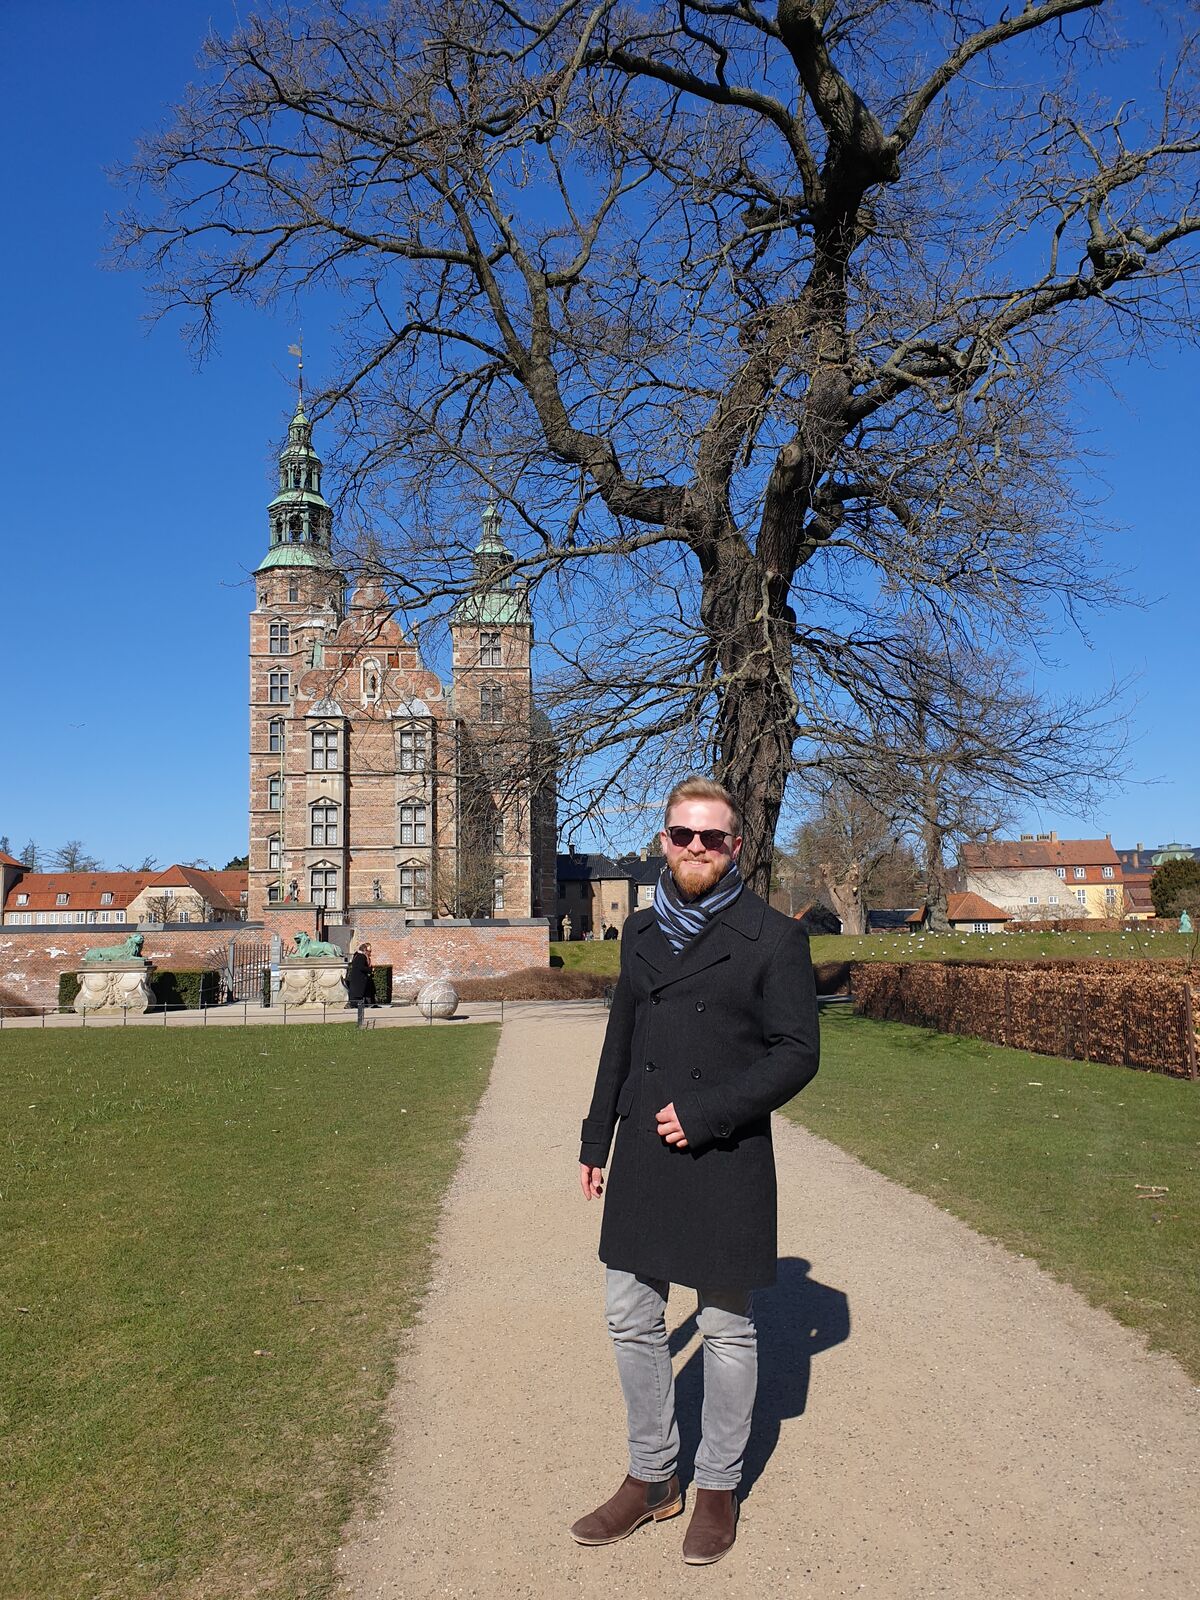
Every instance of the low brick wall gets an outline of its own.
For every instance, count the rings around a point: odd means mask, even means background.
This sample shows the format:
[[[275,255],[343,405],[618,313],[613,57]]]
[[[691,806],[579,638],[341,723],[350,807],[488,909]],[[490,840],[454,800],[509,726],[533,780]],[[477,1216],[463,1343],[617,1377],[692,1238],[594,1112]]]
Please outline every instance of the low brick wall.
[[[1177,1076],[1195,1076],[1200,1024],[1200,993],[1181,964],[1146,960],[1126,962],[974,962],[853,963],[852,992],[857,1009],[867,1016],[976,1037],[1015,1048],[1074,1059],[1143,1068]]]
[[[246,937],[244,924],[215,925],[158,929],[87,926],[18,928],[0,927],[0,986],[18,1001],[48,1010],[57,1007],[59,974],[80,969],[86,949],[120,942],[130,931],[143,933],[142,955],[159,967],[192,969],[225,968],[229,942],[239,935]],[[257,928],[252,937],[262,937]]]
[[[493,977],[534,967],[549,968],[549,924],[547,918],[482,921],[443,919],[406,923],[403,913],[394,907],[353,907],[354,947],[370,942],[374,961],[392,965],[394,977],[450,978]]]

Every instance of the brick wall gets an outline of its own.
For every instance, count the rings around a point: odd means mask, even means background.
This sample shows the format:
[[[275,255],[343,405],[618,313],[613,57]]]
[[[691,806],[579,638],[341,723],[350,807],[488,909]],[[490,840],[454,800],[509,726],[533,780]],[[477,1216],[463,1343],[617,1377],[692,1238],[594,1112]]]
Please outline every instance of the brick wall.
[[[99,945],[119,942],[125,933],[117,928],[74,927],[0,928],[0,987],[15,1001],[51,1009],[57,1005],[59,975],[64,972],[80,970],[86,949]],[[234,934],[234,925],[132,930],[144,933],[143,955],[160,968],[219,968],[226,965],[228,946]],[[246,934],[244,924],[235,925],[242,937],[262,938],[259,929]]]
[[[547,919],[518,919],[490,921],[440,920],[405,924],[404,914],[396,908],[382,906],[353,907],[354,947],[370,942],[374,962],[393,966],[394,976],[445,977],[481,977],[498,976],[532,967],[549,968],[549,925]]]

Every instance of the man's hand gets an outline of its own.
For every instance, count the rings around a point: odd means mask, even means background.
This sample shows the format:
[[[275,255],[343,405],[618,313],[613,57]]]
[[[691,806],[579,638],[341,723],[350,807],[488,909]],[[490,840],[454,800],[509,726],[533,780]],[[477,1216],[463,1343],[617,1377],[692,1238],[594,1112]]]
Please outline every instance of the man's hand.
[[[603,1168],[580,1163],[580,1180],[583,1193],[586,1199],[599,1198],[603,1191]]]
[[[668,1144],[680,1149],[688,1148],[688,1141],[679,1122],[673,1102],[656,1113],[657,1132]]]

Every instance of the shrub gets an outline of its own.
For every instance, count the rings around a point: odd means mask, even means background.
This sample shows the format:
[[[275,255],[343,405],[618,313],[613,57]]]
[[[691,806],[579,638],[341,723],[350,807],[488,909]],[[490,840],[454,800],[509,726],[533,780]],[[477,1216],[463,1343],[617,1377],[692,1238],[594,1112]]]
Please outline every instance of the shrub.
[[[392,987],[393,969],[391,965],[383,964],[374,964],[371,969],[374,978],[377,1003],[381,1005],[390,1004]]]
[[[453,979],[454,986],[463,1000],[561,1000],[602,999],[616,983],[614,976],[572,969],[535,967],[495,977]]]
[[[221,991],[220,972],[210,969],[160,969],[152,976],[151,987],[156,1004],[162,1007],[195,1009],[220,1003]]]
[[[73,972],[60,973],[58,989],[58,1007],[60,1011],[70,1012],[81,987],[81,982],[77,973]]]

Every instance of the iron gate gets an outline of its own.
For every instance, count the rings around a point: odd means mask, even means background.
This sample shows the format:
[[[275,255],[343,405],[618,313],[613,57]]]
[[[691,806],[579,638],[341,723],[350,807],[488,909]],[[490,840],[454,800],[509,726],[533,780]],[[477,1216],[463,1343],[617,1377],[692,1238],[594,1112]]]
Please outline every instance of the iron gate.
[[[232,999],[240,1001],[262,1002],[263,973],[270,965],[270,944],[238,940],[229,946],[228,971],[227,975]]]

